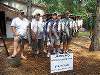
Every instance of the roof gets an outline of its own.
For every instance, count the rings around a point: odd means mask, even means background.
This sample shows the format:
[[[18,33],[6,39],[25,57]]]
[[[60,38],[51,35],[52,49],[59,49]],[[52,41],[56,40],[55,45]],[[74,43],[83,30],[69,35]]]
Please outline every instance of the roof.
[[[5,4],[1,3],[0,4],[0,11],[5,11],[7,16],[7,17],[11,17],[12,19],[13,16],[17,16],[17,14],[19,10],[18,9]],[[35,4],[32,4],[33,7],[35,7],[39,8],[43,10],[45,10],[45,7],[40,6]],[[27,5],[27,2],[18,0],[19,1],[16,0],[17,3],[21,3],[22,4]],[[9,14],[10,14],[10,15],[9,16]]]
[[[12,18],[17,16],[18,15],[18,11],[17,13],[18,9],[12,7],[2,3],[0,3],[0,11],[4,11],[6,15],[6,17],[8,17]]]
[[[0,6],[3,6],[9,9],[10,10],[17,11],[19,10],[15,8],[5,4],[1,3],[0,2]]]

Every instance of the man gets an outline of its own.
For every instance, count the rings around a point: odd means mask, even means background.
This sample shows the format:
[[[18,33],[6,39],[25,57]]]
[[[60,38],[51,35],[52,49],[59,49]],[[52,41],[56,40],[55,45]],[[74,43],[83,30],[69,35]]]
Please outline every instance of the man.
[[[71,40],[74,35],[74,22],[73,24],[74,20],[74,16],[72,15],[70,15],[70,39],[71,37]]]
[[[52,53],[57,53],[59,49],[60,45],[60,39],[58,33],[58,25],[57,14],[55,13],[53,14],[52,15],[52,19],[51,19],[47,22],[47,26],[48,38],[49,52],[48,51],[49,56],[52,50],[54,52]]]
[[[14,49],[13,54],[9,57],[13,57],[11,58],[18,56],[16,55],[20,53],[21,58],[26,60],[26,58],[23,54],[24,47],[25,45],[25,41],[27,38],[27,26],[29,25],[29,21],[25,18],[24,14],[25,13],[20,11],[18,17],[14,18],[12,21],[11,25],[11,29],[13,33],[14,37]]]
[[[59,20],[57,18],[57,14],[55,12],[52,16],[53,23],[52,30],[52,39],[54,40],[52,40],[54,48],[54,50],[58,53],[62,52],[60,50],[60,40],[58,27],[59,26],[58,22],[59,24]]]
[[[60,14],[57,16],[58,22],[58,30],[60,38],[60,43],[62,43],[62,19],[60,18],[62,18]]]
[[[46,23],[43,29],[44,29],[45,36],[46,40],[45,38],[46,42],[47,48],[47,57],[49,57],[51,53],[51,51],[53,48],[53,46],[51,44],[51,22],[52,24],[51,20],[53,19],[48,19],[46,22]]]
[[[43,46],[43,25],[41,20],[40,19],[40,14],[36,14],[35,17],[36,18],[32,20],[31,25],[32,32],[33,36],[33,40],[35,48],[37,52],[36,54],[38,54],[42,52]]]
[[[46,26],[47,20],[46,22],[47,18],[47,15],[45,13],[42,17],[42,21],[43,31],[43,52],[46,53],[47,53],[47,35],[46,30]]]
[[[70,15],[68,19],[69,25],[69,30],[70,38],[74,37],[73,36],[73,25],[74,27],[73,22],[73,15]]]
[[[70,16],[70,12],[67,11],[65,15],[65,18],[63,19],[63,23],[62,21],[64,27],[63,28],[63,45],[64,53],[66,53],[66,51],[67,51],[70,40],[71,33],[70,24],[71,19],[69,18]]]
[[[61,53],[63,52],[63,47],[62,49],[63,43],[63,32],[64,28],[63,19],[61,14],[60,13],[57,17],[58,21],[58,32],[60,40],[60,44],[61,50],[58,52]]]

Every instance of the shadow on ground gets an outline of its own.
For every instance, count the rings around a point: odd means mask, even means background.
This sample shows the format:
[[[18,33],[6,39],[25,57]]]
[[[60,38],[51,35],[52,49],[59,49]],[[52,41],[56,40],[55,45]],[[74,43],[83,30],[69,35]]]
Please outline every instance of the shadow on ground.
[[[72,49],[74,54],[74,69],[75,70],[66,72],[58,73],[58,75],[100,75],[100,53],[99,51],[95,52],[89,52],[88,49],[90,44],[90,40],[87,38],[77,37],[79,38],[74,38],[72,41],[71,46],[70,44],[70,49]],[[45,57],[46,58],[38,56],[32,57],[30,53],[31,53],[30,51],[26,51],[25,54],[27,55],[28,59],[27,61],[22,60],[22,65],[20,67],[14,68],[11,67],[7,65],[6,60],[5,61],[6,57],[4,53],[2,53],[0,55],[0,75],[57,75],[55,74],[50,74],[50,59]],[[10,51],[11,50],[12,50],[13,47],[11,45],[8,46]]]

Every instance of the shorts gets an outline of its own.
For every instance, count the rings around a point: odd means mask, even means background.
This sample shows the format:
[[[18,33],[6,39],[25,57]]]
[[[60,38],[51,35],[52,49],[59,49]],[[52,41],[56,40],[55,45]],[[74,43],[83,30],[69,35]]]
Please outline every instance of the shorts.
[[[63,41],[63,34],[62,30],[60,34],[59,32],[60,42],[61,44]]]
[[[38,39],[38,49],[39,49],[43,48],[43,39]]]
[[[28,42],[27,38],[26,38],[23,36],[14,36],[14,39],[15,41],[18,40],[18,43],[22,45],[23,45],[27,42]]]
[[[64,43],[68,42],[70,37],[66,34],[64,33],[63,32],[62,39],[63,44]]]
[[[52,36],[51,39],[51,45],[60,45],[60,40],[58,35],[58,37]]]
[[[51,37],[47,39],[47,46],[52,46],[53,48],[53,45],[60,45],[60,39],[55,38],[57,37],[52,36]]]
[[[43,48],[43,39],[35,39],[33,42],[33,49],[39,49]]]

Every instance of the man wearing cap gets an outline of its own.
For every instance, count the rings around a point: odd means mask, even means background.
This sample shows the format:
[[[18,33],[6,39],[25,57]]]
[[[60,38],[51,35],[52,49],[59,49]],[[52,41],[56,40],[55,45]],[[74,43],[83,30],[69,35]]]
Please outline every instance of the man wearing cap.
[[[58,30],[60,41],[60,42],[61,48],[63,44],[63,36],[64,26],[64,22],[61,14],[60,13],[57,17],[58,21]],[[62,49],[63,49],[62,47],[61,50],[58,52],[62,53]]]
[[[43,24],[41,19],[40,21],[40,14],[36,14],[35,16],[35,20],[34,18],[31,23],[31,27],[33,35],[33,40],[36,52],[36,53],[33,54],[38,54],[42,52],[43,46]]]
[[[23,54],[24,47],[25,43],[25,41],[27,38],[27,26],[29,25],[29,21],[25,18],[24,14],[25,13],[20,11],[18,17],[14,18],[12,21],[11,25],[11,29],[13,33],[14,37],[14,49],[13,54],[9,57],[13,58],[16,57],[19,52],[20,52],[21,56],[22,59],[26,59],[26,58]]]
[[[67,11],[66,15],[65,13],[65,18],[63,19],[63,23],[62,21],[64,27],[63,28],[63,47],[65,53],[67,51],[70,40],[71,33],[70,26],[71,19],[69,18],[70,16],[70,12]]]
[[[58,33],[58,25],[57,14],[55,13],[53,14],[52,15],[52,19],[50,19],[47,23],[47,28],[48,36],[49,40],[48,38],[48,44],[46,44],[50,46],[49,53],[50,54],[52,50],[54,54],[55,53],[58,51],[58,50],[60,46],[60,39]]]
[[[43,31],[43,49],[44,53],[47,53],[47,36],[46,29],[47,17],[45,13],[42,17],[42,21]]]

